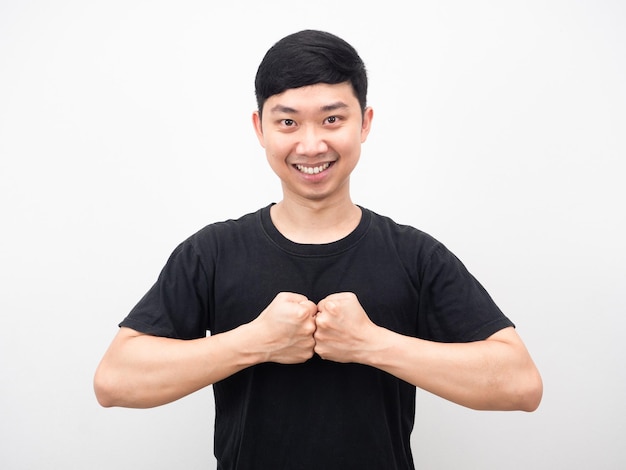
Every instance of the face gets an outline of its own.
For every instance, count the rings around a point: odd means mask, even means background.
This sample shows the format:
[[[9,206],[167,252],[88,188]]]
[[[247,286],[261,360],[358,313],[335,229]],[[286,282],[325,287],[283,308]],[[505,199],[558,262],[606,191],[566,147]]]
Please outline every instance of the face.
[[[360,106],[349,83],[333,84],[320,84],[287,90],[280,94],[271,96],[263,105],[262,121],[257,111],[253,116],[254,127],[260,143],[265,149],[269,165],[282,181],[284,199],[294,199],[303,202],[335,202],[349,197],[349,178],[360,157],[361,145],[366,139],[369,132],[373,113],[370,107],[362,114]]]

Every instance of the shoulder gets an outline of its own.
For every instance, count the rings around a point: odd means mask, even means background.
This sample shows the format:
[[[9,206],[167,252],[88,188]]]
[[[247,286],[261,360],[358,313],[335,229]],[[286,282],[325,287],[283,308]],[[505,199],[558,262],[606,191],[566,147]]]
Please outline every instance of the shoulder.
[[[185,242],[197,243],[206,241],[212,239],[218,239],[247,234],[253,229],[257,228],[260,224],[260,213],[267,208],[262,208],[257,211],[240,216],[240,217],[213,222],[205,226],[189,237]]]
[[[251,243],[260,234],[260,213],[267,208],[262,208],[257,211],[243,215],[237,218],[229,219],[213,222],[203,227],[182,241],[173,252],[186,252],[193,253],[201,259],[212,258],[219,252],[226,250],[232,250],[239,246]]]
[[[388,242],[392,243],[399,248],[418,250],[424,254],[430,254],[432,251],[443,248],[443,244],[428,233],[411,225],[400,223],[389,217],[377,213],[368,209],[362,209],[370,213],[371,221],[371,225],[370,229],[373,233],[385,238]]]
[[[421,278],[427,270],[437,270],[444,266],[455,267],[462,263],[446,245],[426,231],[417,228],[411,225],[399,223],[389,217],[370,211],[371,216],[370,233],[374,240],[376,245],[388,247],[403,264],[407,270],[414,272]]]

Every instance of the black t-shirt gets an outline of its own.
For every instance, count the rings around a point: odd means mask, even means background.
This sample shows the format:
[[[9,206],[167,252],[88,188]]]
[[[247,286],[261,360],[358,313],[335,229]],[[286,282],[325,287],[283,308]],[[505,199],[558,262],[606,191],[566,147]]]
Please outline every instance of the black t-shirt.
[[[153,335],[187,339],[223,332],[254,320],[279,292],[297,292],[316,302],[335,292],[353,292],[373,322],[398,333],[440,342],[465,342],[481,340],[511,324],[479,283],[448,249],[429,235],[362,208],[362,218],[356,230],[337,242],[317,245],[296,244],[287,239],[272,225],[269,206],[239,219],[212,224],[193,235],[175,249],[153,287],[120,325]],[[219,469],[371,469],[384,470],[413,468],[410,440],[415,410],[415,387],[385,372],[361,364],[341,364],[315,357],[303,364],[285,365],[270,363],[253,366],[215,384],[215,451]]]

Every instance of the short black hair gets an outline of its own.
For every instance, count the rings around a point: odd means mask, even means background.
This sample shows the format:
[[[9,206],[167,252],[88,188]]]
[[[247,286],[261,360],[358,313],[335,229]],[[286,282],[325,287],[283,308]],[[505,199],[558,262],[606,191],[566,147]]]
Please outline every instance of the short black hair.
[[[267,52],[258,68],[255,80],[255,92],[259,114],[266,100],[270,97],[286,90],[320,83],[335,84],[346,82],[350,83],[363,111],[366,107],[366,99],[368,82],[366,69],[364,63],[354,48],[344,40],[330,33],[317,30],[304,30],[287,36],[275,43]]]

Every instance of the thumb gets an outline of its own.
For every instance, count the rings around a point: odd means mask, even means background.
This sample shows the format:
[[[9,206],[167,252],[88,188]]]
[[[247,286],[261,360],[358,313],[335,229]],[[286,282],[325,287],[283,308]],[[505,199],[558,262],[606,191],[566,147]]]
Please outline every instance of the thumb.
[[[311,301],[307,299],[304,299],[297,303],[300,305],[304,307],[310,314],[315,315],[317,312],[318,308],[316,304]]]
[[[336,303],[332,301],[325,301],[322,308],[327,311],[332,312],[334,312],[336,308]]]

